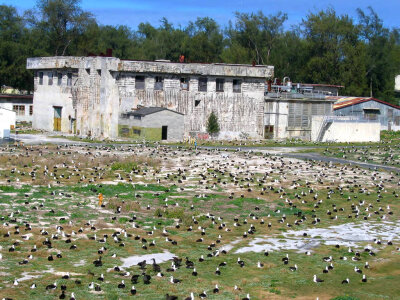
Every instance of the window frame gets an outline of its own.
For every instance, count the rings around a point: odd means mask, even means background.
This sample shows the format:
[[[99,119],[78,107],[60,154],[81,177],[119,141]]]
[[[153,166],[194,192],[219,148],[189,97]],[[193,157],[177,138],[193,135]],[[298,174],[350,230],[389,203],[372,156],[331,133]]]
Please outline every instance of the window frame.
[[[33,114],[33,105],[30,105],[29,108],[29,115],[32,116]]]
[[[187,91],[189,90],[189,86],[190,78],[188,77],[181,77],[180,80],[180,86],[181,90],[187,90]],[[185,86],[186,84],[186,88]]]
[[[48,85],[53,85],[53,78],[54,76],[53,71],[49,71],[51,72],[48,72]]]
[[[72,76],[73,78],[72,73],[68,72],[70,73],[67,73],[67,86],[72,86]]]
[[[198,82],[198,91],[201,92],[207,92],[208,78],[206,77],[199,77]]]
[[[164,86],[164,78],[161,76],[155,76],[154,86],[154,90],[163,90]]]
[[[57,74],[57,85],[60,86],[62,85],[62,82],[63,74],[59,72]]]
[[[216,92],[224,92],[224,88],[225,80],[224,78],[216,78]]]
[[[242,81],[241,79],[233,79],[232,84],[233,93],[241,93]],[[239,87],[239,88],[236,87],[240,86]],[[236,85],[235,83],[236,81]]]
[[[141,75],[136,75],[135,78],[135,89],[138,90],[145,90],[145,76]],[[137,79],[141,78],[140,79],[140,80]]]
[[[39,76],[39,85],[43,85],[43,82],[44,72],[37,72],[39,73],[38,78]]]

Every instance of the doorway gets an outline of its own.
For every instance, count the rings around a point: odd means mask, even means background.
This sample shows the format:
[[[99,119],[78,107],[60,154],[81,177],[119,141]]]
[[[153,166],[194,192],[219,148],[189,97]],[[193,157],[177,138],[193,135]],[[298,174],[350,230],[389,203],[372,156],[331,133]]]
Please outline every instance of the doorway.
[[[273,139],[274,135],[274,126],[272,125],[266,125],[264,129],[264,138],[267,139]]]
[[[53,130],[56,131],[61,131],[61,121],[62,111],[62,107],[56,107],[55,105],[54,110],[54,126]]]
[[[162,140],[167,140],[167,136],[168,126],[162,126]]]

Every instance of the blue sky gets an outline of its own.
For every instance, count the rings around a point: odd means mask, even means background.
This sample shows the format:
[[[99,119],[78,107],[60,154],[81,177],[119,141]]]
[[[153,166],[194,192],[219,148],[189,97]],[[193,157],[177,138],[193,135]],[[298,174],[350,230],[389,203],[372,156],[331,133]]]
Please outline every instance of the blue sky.
[[[372,6],[383,20],[386,27],[400,27],[399,15],[400,9],[400,0],[386,0],[382,1],[370,0],[230,0],[226,1],[216,0],[144,0],[140,1],[134,0],[82,0],[81,4],[84,9],[93,13],[101,24],[108,25],[127,25],[134,29],[142,22],[149,22],[153,25],[158,26],[160,18],[165,17],[176,26],[186,26],[189,21],[193,21],[198,17],[204,17],[208,16],[214,19],[223,26],[227,25],[229,20],[234,20],[234,11],[247,12],[254,12],[261,10],[267,15],[276,13],[279,11],[287,12],[289,18],[286,24],[287,28],[292,24],[297,24],[310,12],[315,12],[328,7],[332,7],[340,14],[347,14],[356,18],[356,9],[359,8],[366,10],[368,6]],[[36,0],[0,0],[0,4],[13,5],[20,11],[31,8],[35,5]]]

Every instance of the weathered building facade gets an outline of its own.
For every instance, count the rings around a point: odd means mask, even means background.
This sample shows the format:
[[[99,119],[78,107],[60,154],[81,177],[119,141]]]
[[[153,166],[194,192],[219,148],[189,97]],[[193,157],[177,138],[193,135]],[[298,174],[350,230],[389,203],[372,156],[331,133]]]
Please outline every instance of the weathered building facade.
[[[266,79],[273,77],[273,66],[262,66],[219,64],[175,63],[160,61],[151,62],[143,61],[126,61],[111,57],[43,57],[27,59],[27,68],[35,71],[34,82],[34,101],[33,128],[75,133],[79,135],[108,138],[120,136],[119,126],[122,116],[141,107],[164,107],[184,115],[184,132],[186,136],[206,131],[206,125],[209,114],[214,111],[218,117],[220,128],[220,138],[235,138],[244,132],[252,137],[264,138],[264,88]]]

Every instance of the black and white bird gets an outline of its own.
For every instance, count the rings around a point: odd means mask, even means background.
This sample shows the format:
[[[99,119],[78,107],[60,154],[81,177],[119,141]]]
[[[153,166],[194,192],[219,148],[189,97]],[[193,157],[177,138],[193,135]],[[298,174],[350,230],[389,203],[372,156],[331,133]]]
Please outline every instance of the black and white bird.
[[[361,281],[365,283],[366,281],[367,283],[367,279],[365,274],[364,273]]]
[[[315,275],[314,274],[313,281],[316,283],[320,283],[325,281],[319,278]]]
[[[178,279],[173,277],[172,275],[170,278],[170,282],[174,284],[180,283],[182,281]]]
[[[347,278],[343,280],[342,283],[343,284],[349,284],[349,278]]]
[[[216,284],[214,289],[213,290],[214,295],[215,293],[219,293],[219,288],[217,284]]]
[[[136,290],[134,286],[132,286],[131,289],[130,293],[132,294],[130,295],[135,295],[136,294]]]
[[[296,263],[294,266],[289,267],[290,271],[295,272],[293,271],[297,271],[298,268]]]

